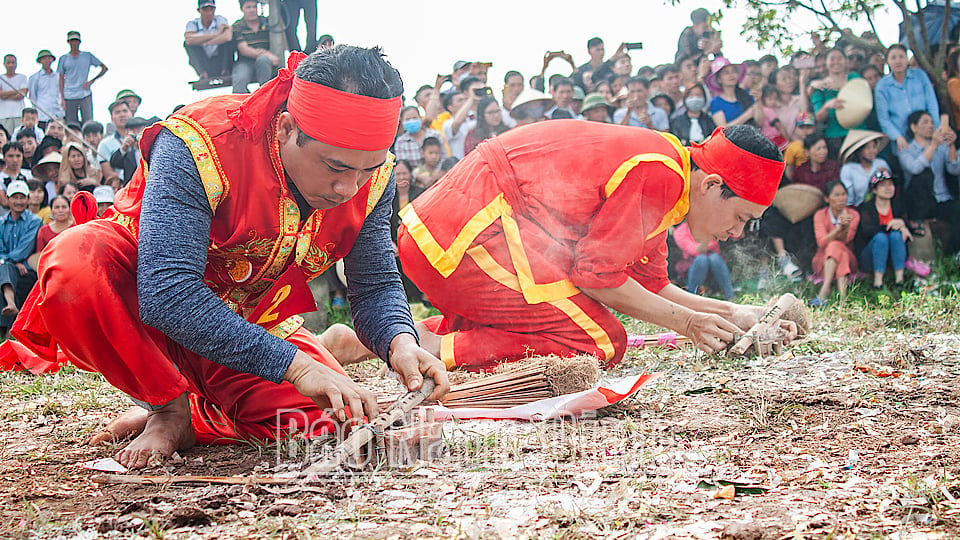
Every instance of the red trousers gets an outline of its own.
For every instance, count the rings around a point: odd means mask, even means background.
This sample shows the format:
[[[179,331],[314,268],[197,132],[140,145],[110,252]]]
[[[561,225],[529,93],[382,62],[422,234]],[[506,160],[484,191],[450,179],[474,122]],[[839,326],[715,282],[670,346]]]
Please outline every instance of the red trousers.
[[[97,220],[65,230],[52,241],[40,259],[37,284],[28,298],[12,332],[18,339],[43,358],[54,360],[58,345],[72,363],[82,369],[101,373],[109,383],[140,402],[156,406],[164,405],[188,391],[197,442],[203,444],[231,444],[246,439],[272,440],[291,429],[311,437],[333,429],[332,421],[312,400],[301,395],[288,383],[278,384],[222,366],[186,349],[157,330],[141,323],[138,313],[137,286],[137,241],[128,230],[111,221]],[[343,374],[343,368],[312,334],[302,328],[286,339],[316,360]]]
[[[626,347],[626,331],[619,321],[606,307],[581,293],[563,299],[533,304],[528,303],[521,292],[517,276],[509,271],[509,254],[503,235],[470,249],[454,272],[445,278],[430,264],[404,226],[400,227],[398,238],[399,251],[403,270],[443,315],[423,321],[430,330],[441,335],[441,359],[449,369],[486,370],[501,362],[520,360],[532,354],[568,356],[579,354],[593,354],[610,366],[622,360]]]

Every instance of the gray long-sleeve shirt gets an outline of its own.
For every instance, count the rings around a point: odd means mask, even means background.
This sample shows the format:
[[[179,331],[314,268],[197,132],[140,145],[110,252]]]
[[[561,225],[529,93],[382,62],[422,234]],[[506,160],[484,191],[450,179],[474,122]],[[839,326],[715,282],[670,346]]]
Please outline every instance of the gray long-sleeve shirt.
[[[154,327],[188,349],[219,364],[279,383],[297,351],[295,345],[274,336],[261,327],[245,320],[227,307],[203,281],[213,216],[196,165],[185,143],[165,129],[157,136],[151,151],[147,184],[143,198],[139,229],[138,268],[138,290],[140,317],[144,323]],[[416,334],[392,250],[389,222],[395,188],[392,177],[383,195],[365,221],[352,250],[344,260],[354,324],[361,341],[383,359],[388,360],[390,342],[400,333]],[[305,201],[296,193],[302,216],[309,211]]]

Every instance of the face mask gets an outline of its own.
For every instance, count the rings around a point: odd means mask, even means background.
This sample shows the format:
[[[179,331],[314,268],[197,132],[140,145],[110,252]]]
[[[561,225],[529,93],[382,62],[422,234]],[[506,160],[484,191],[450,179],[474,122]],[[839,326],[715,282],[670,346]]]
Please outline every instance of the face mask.
[[[684,103],[688,111],[701,111],[704,106],[706,101],[705,98],[697,96],[691,96],[684,100]]]
[[[410,134],[416,134],[421,128],[422,124],[421,120],[417,119],[411,119],[403,121],[402,125],[405,131]]]

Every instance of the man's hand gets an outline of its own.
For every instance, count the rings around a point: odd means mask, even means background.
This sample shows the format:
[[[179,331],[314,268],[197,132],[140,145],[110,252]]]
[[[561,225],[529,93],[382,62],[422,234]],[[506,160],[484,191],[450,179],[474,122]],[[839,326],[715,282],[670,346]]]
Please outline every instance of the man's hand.
[[[340,422],[347,421],[347,407],[352,418],[360,421],[364,415],[371,419],[377,416],[379,412],[376,396],[371,392],[361,387],[346,376],[339,373],[312,358],[302,351],[297,351],[283,379],[292,383],[299,393],[311,399],[322,409],[329,409]]]
[[[271,63],[275,66],[279,66],[280,65],[280,61],[279,57],[271,52],[268,51],[264,54],[270,59]]]
[[[16,267],[18,272],[21,277],[26,275],[28,271],[26,267],[23,263],[15,263],[15,267]]]
[[[740,333],[737,326],[718,315],[697,312],[693,312],[689,318],[682,333],[691,339],[699,349],[709,354],[713,354],[722,351],[733,339],[735,334]]]
[[[85,90],[89,89],[92,83],[92,81],[88,81],[84,83],[83,84],[82,86]]]
[[[441,361],[420,347],[412,335],[404,333],[396,336],[391,344],[390,364],[403,385],[410,391],[415,391],[421,387],[424,375],[432,377],[436,383],[436,388],[426,400],[437,400],[451,390],[446,368]]]
[[[127,135],[122,142],[121,147],[122,152],[128,152],[131,148],[135,146],[137,142],[135,138],[131,135]]]

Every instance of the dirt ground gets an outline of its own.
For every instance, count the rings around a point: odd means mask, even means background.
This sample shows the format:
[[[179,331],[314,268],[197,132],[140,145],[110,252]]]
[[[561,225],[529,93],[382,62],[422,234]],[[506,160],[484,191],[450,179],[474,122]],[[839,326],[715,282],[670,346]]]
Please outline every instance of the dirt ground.
[[[960,314],[957,296],[911,296],[899,302],[849,305],[818,312],[815,331],[779,356],[731,361],[691,351],[631,350],[629,359],[609,376],[637,373],[646,367],[663,374],[633,398],[592,418],[538,423],[468,421],[444,423],[445,452],[439,460],[399,470],[346,474],[310,486],[186,484],[144,485],[95,484],[96,472],[79,467],[80,462],[110,456],[118,448],[89,448],[83,441],[130,404],[99,377],[68,369],[56,375],[0,374],[4,421],[0,426],[0,537],[7,538],[529,538],[734,538],[739,539],[960,538]],[[302,469],[305,445],[245,444],[226,447],[200,447],[143,474],[267,477]],[[353,371],[357,377],[386,394],[391,382],[378,379],[372,362]],[[719,498],[719,486],[736,483],[733,499]]]

